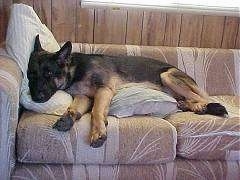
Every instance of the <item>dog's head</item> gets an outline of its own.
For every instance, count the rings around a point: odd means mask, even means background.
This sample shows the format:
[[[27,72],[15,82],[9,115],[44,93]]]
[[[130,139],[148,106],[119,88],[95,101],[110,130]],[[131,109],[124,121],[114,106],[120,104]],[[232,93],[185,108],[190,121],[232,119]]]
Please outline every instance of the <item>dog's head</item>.
[[[67,85],[69,77],[69,72],[70,56],[72,48],[72,44],[68,40],[64,45],[58,52],[52,53],[45,51],[41,46],[39,39],[39,35],[37,35],[35,41],[34,50],[31,54],[28,66],[27,76],[29,80],[29,85],[30,91],[32,98],[35,102],[44,102],[50,99],[50,98],[57,90],[61,89],[65,89]]]

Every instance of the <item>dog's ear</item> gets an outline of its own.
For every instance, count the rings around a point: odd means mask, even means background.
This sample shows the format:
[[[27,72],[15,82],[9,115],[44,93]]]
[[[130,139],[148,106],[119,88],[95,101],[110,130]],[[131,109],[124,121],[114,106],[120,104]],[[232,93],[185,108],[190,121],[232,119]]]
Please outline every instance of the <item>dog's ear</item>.
[[[39,35],[40,34],[38,34],[35,39],[34,50],[34,52],[38,52],[43,51],[43,49],[40,42]]]
[[[72,50],[72,45],[70,41],[66,42],[63,46],[57,53],[58,57],[57,60],[60,65],[65,65],[67,62]]]

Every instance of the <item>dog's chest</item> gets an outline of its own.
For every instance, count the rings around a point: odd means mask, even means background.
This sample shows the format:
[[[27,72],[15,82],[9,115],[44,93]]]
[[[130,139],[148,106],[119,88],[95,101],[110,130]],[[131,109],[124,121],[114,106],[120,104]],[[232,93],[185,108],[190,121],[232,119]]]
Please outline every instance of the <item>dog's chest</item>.
[[[67,92],[72,95],[74,96],[77,95],[85,95],[91,97],[93,97],[95,93],[96,90],[97,89],[92,86],[91,85],[89,81],[79,81],[74,83],[73,82],[72,86],[69,86],[71,87],[67,89]]]
[[[110,75],[105,71],[104,71],[100,68],[92,68],[82,73],[81,71],[81,76],[78,77],[73,83],[67,91],[69,93],[72,95],[86,95],[90,97],[93,97],[97,89],[98,88],[106,85],[109,79]]]

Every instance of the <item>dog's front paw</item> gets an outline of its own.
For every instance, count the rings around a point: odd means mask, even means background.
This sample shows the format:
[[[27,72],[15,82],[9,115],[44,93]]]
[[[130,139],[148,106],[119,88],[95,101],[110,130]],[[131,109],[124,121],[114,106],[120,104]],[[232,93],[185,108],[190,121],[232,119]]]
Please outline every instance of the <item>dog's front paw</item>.
[[[107,138],[107,133],[105,125],[105,122],[102,122],[100,126],[95,126],[97,127],[93,126],[92,128],[90,136],[90,146],[94,148],[97,148],[102,146],[106,140]]]
[[[61,118],[57,120],[57,122],[52,126],[53,128],[58,130],[59,131],[66,131],[70,130],[74,123],[74,122],[72,118],[69,114],[62,116]]]
[[[90,146],[94,148],[97,148],[102,146],[107,139],[107,135],[105,134],[100,135],[102,134],[96,134],[91,137],[91,141]]]

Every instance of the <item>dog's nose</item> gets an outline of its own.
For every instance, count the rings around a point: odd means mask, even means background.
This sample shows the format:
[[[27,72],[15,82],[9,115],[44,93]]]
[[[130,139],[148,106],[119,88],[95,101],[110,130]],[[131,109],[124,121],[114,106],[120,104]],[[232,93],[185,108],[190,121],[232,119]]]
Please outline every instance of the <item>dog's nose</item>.
[[[38,99],[41,100],[45,99],[43,98],[45,97],[43,92],[40,92],[38,95]]]

